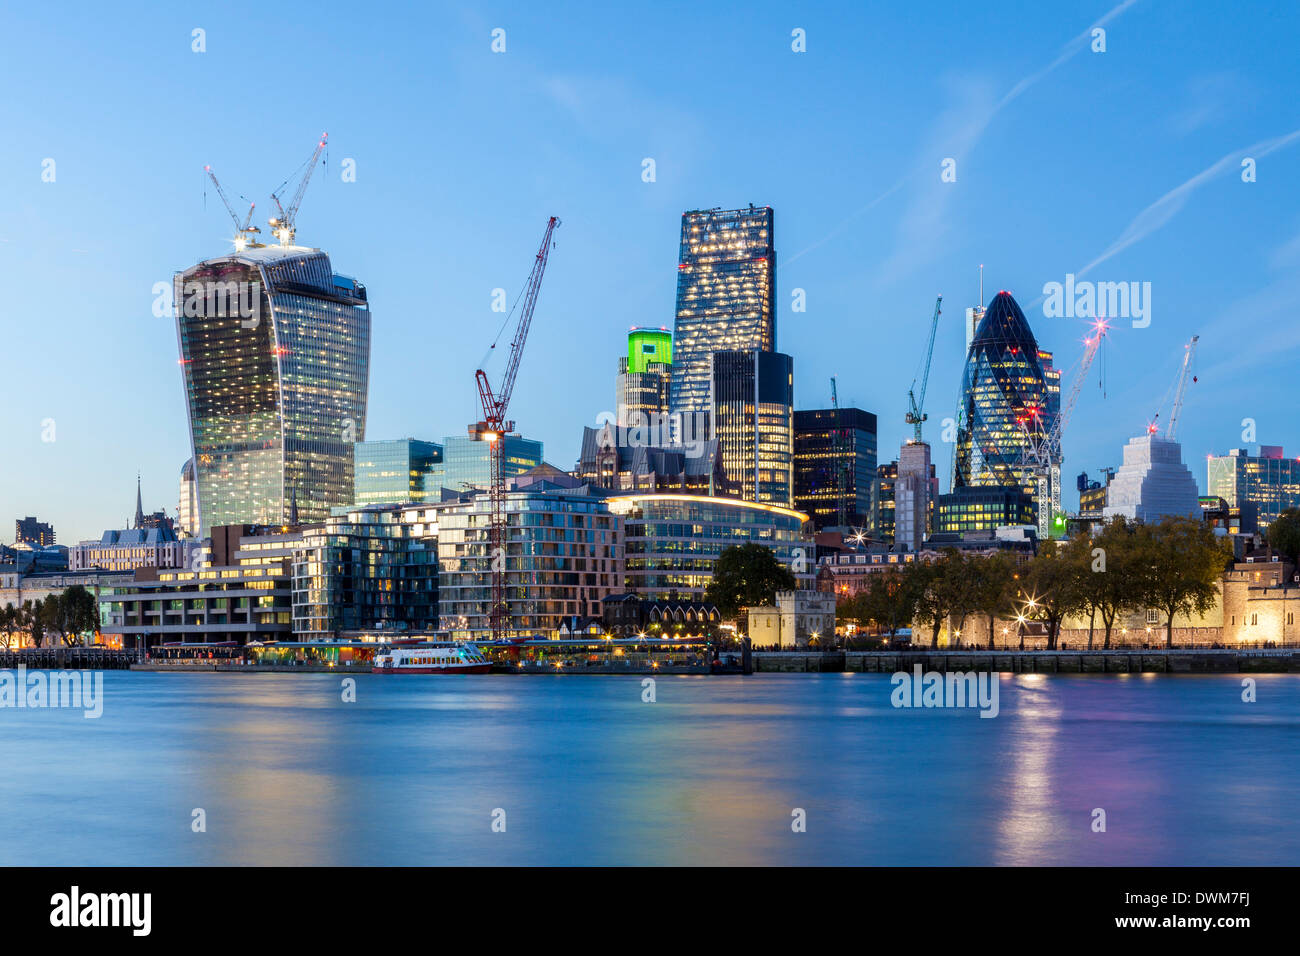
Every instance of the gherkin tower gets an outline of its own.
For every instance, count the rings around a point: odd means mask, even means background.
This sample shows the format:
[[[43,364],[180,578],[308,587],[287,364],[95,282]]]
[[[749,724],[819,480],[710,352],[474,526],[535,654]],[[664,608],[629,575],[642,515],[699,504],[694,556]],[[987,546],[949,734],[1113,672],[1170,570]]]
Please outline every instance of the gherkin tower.
[[[1019,465],[1027,443],[1027,433],[1050,433],[1059,409],[1059,372],[1053,369],[1051,353],[1041,351],[1022,311],[1010,293],[1001,290],[990,302],[972,338],[964,371],[959,405],[953,487],[996,486],[1021,489],[1029,495],[1035,492],[1036,479],[1032,469]]]

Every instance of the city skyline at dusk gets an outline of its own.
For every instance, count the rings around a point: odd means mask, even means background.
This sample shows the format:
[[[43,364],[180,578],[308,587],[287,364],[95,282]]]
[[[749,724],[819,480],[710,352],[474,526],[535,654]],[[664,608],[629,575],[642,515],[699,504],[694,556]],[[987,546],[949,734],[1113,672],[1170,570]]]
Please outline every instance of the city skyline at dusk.
[[[963,358],[961,314],[977,301],[982,263],[985,300],[1008,288],[1067,378],[1082,351],[1083,320],[1044,316],[1042,287],[1067,279],[1151,283],[1150,326],[1119,320],[1085,387],[1064,444],[1067,495],[1078,472],[1118,464],[1125,441],[1143,431],[1172,390],[1185,341],[1201,334],[1198,383],[1188,392],[1181,431],[1185,460],[1204,490],[1206,457],[1243,445],[1244,419],[1254,420],[1258,441],[1295,449],[1300,439],[1258,385],[1283,372],[1289,334],[1278,320],[1295,289],[1297,121],[1285,99],[1283,31],[1185,28],[1158,18],[1158,3],[1090,4],[959,25],[934,15],[810,16],[768,3],[740,22],[703,15],[689,35],[608,12],[568,18],[561,30],[522,8],[490,20],[468,13],[412,13],[400,38],[360,23],[343,56],[325,55],[338,36],[298,22],[305,38],[289,72],[309,95],[290,107],[244,116],[240,97],[269,95],[241,66],[273,57],[274,27],[250,36],[216,14],[206,25],[164,16],[129,32],[89,15],[55,53],[30,45],[8,61],[10,79],[43,76],[26,58],[64,60],[40,106],[5,105],[13,145],[0,162],[10,183],[0,260],[11,277],[12,355],[9,408],[0,442],[41,469],[42,482],[6,473],[0,491],[12,511],[54,521],[62,542],[91,537],[121,522],[139,469],[148,507],[175,510],[177,473],[190,452],[172,317],[154,315],[156,282],[229,248],[230,223],[202,169],[210,163],[230,195],[255,201],[262,226],[273,189],[293,173],[323,129],[331,142],[304,201],[298,242],[328,251],[338,271],[364,278],[375,317],[368,438],[440,438],[475,417],[473,375],[502,317],[490,309],[495,288],[515,297],[526,275],[537,218],[554,210],[565,218],[515,400],[520,431],[545,442],[548,462],[572,468],[584,425],[612,408],[614,369],[628,326],[672,326],[679,216],[684,209],[768,204],[775,210],[777,349],[794,356],[796,408],[828,407],[830,375],[837,376],[841,401],[878,415],[880,461],[889,461],[905,434],[906,391],[920,361],[933,295],[945,294],[926,412],[940,483],[946,491],[951,457],[940,423],[955,412]],[[745,69],[682,78],[670,67],[715,29],[745,53]],[[88,460],[122,464],[88,487],[73,466]],[[401,76],[380,52],[404,43]],[[1090,31],[1104,20],[1105,52],[1094,52]],[[1255,159],[1256,182],[1243,182],[1240,158]],[[115,69],[88,80],[111,47]],[[999,51],[995,58],[958,59],[970,49]],[[495,28],[505,29],[505,52],[493,53]],[[204,53],[192,51],[194,28],[204,29]]]

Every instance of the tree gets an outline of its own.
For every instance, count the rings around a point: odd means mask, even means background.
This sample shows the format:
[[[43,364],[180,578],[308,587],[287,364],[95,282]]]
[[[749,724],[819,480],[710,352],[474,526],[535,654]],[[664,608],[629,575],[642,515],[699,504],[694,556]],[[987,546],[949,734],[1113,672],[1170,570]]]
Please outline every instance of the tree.
[[[939,634],[944,624],[959,606],[963,606],[962,623],[967,615],[970,602],[970,584],[966,559],[955,549],[949,548],[938,559],[931,563],[915,562],[904,571],[914,594],[916,620],[931,629],[930,646],[937,649]]]
[[[43,642],[45,629],[43,608],[44,602],[40,599],[25,601],[22,608],[22,625],[29,635],[32,647],[40,647]]]
[[[1092,622],[1099,616],[1104,629],[1104,649],[1110,649],[1114,623],[1124,610],[1135,606],[1141,601],[1140,584],[1135,565],[1134,530],[1122,516],[1114,516],[1093,539],[1080,535],[1071,545],[1079,550],[1074,559],[1088,571],[1082,578],[1084,606],[1090,611],[1089,648],[1093,646]]]
[[[1016,569],[1016,559],[1005,551],[998,551],[991,554],[973,558],[968,564],[971,611],[986,616],[988,622],[990,647],[995,647],[995,634],[996,618],[1010,610],[1014,593]]]
[[[947,591],[950,618],[955,621],[954,635],[960,642],[960,637],[969,616],[977,611],[976,604],[976,583],[973,571],[974,562],[972,558],[954,549],[950,553],[950,557],[944,579],[944,586]]]
[[[797,587],[795,575],[779,561],[772,549],[750,541],[742,545],[733,545],[723,551],[715,566],[713,577],[705,592],[705,600],[717,606],[723,617],[737,618],[745,608],[774,604],[777,590],[793,590]]]
[[[1022,590],[1026,594],[1028,616],[1042,621],[1047,627],[1047,645],[1049,650],[1055,650],[1061,623],[1067,616],[1086,606],[1082,576],[1086,571],[1076,559],[1079,549],[1070,550],[1070,546],[1050,539],[1041,543],[1038,553],[1026,566],[1021,576]]]
[[[859,612],[862,618],[872,621],[878,629],[886,629],[891,640],[902,624],[912,619],[915,609],[915,579],[900,572],[897,566],[890,566],[883,571],[870,573],[868,587],[856,596],[861,605]]]
[[[7,650],[11,648],[14,637],[22,631],[22,615],[20,610],[11,603],[0,609],[0,646]]]
[[[904,587],[911,590],[914,605],[913,618],[914,627],[918,625],[930,629],[930,647],[937,647],[939,632],[947,615],[947,606],[942,581],[943,570],[935,563],[917,560],[903,569]],[[920,644],[914,634],[914,642]]]
[[[836,617],[837,623],[852,624],[858,629],[862,628],[867,620],[862,616],[863,603],[857,594],[851,595],[843,594],[838,597],[836,607]],[[849,643],[846,637],[846,648]]]
[[[1270,546],[1284,555],[1293,563],[1300,563],[1300,509],[1289,508],[1284,510],[1268,526],[1265,533],[1266,539]]]
[[[50,595],[43,603],[39,616],[45,630],[57,636],[66,646],[75,646],[81,643],[81,635],[88,631],[93,631],[98,624],[98,604],[94,597],[84,586],[75,585],[58,594]]]
[[[1133,535],[1133,575],[1140,604],[1160,611],[1165,617],[1166,647],[1172,647],[1172,621],[1176,614],[1204,614],[1214,607],[1218,598],[1221,576],[1232,558],[1226,546],[1201,521],[1183,517],[1166,517],[1156,524],[1138,524]]]

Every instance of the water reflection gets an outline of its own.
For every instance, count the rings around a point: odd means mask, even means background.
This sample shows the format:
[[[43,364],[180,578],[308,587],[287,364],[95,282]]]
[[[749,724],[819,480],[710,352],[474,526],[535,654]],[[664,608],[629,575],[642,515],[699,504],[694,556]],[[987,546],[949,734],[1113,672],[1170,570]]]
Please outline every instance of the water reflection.
[[[1258,703],[1244,704],[1238,677],[1002,677],[1000,717],[981,720],[975,710],[893,709],[887,675],[761,675],[748,678],[660,677],[656,703],[644,703],[637,677],[509,676],[398,679],[357,675],[357,702],[345,704],[335,675],[186,675],[108,673],[105,712],[98,722],[60,711],[0,711],[0,800],[8,807],[56,807],[33,824],[6,828],[0,859],[5,864],[784,864],[1272,864],[1300,859],[1300,839],[1291,806],[1299,772],[1291,759],[1300,744],[1300,676],[1261,677]],[[1106,808],[1108,832],[1092,833],[1091,810]],[[207,833],[191,831],[193,809],[206,811]],[[795,810],[807,817],[806,833],[791,829]],[[505,813],[505,833],[490,828],[496,809]]]

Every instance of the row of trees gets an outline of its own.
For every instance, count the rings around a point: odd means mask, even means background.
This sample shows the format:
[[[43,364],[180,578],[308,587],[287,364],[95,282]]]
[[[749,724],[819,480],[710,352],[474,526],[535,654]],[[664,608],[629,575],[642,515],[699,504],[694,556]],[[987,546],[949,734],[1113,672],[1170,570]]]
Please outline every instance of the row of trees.
[[[94,632],[99,623],[98,603],[93,595],[82,585],[75,585],[60,593],[50,595],[43,599],[24,601],[20,607],[9,603],[0,609],[0,647],[7,649],[23,643],[42,644],[47,636],[69,646],[81,644],[85,634]]]
[[[872,575],[867,589],[839,603],[838,616],[892,635],[909,624],[929,631],[930,646],[935,646],[946,621],[959,633],[971,617],[986,618],[991,640],[997,619],[1016,620],[1022,636],[1025,621],[1043,623],[1050,649],[1056,647],[1061,624],[1067,617],[1088,617],[1090,648],[1097,630],[1104,634],[1104,647],[1110,647],[1114,625],[1125,612],[1155,608],[1163,618],[1167,645],[1172,645],[1173,619],[1180,614],[1202,614],[1214,608],[1221,575],[1232,559],[1229,549],[1204,523],[1188,518],[1167,518],[1153,524],[1131,523],[1116,517],[1095,535],[1080,534],[1065,540],[1041,542],[1036,556],[1021,564],[1008,552],[969,556],[951,548],[935,561],[890,568]]]

